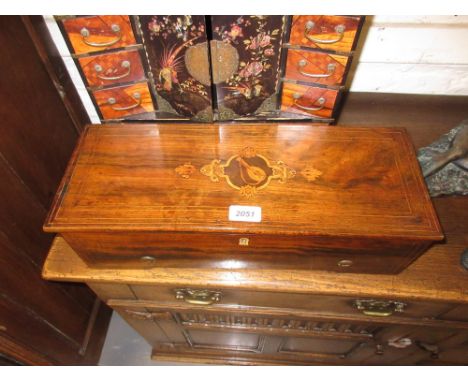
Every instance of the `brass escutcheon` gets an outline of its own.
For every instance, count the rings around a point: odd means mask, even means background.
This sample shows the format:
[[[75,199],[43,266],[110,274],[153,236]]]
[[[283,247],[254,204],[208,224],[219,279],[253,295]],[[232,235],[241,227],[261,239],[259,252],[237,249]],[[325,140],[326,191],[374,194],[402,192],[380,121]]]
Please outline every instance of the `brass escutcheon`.
[[[239,246],[249,246],[249,238],[240,238],[239,241]]]

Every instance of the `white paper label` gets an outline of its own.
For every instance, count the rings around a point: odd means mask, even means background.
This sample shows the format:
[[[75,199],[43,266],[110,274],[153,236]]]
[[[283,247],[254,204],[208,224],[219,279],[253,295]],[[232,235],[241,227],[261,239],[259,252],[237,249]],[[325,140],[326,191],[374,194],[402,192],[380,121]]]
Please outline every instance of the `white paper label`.
[[[229,221],[255,222],[261,222],[261,207],[255,206],[249,206],[231,205],[229,208]]]

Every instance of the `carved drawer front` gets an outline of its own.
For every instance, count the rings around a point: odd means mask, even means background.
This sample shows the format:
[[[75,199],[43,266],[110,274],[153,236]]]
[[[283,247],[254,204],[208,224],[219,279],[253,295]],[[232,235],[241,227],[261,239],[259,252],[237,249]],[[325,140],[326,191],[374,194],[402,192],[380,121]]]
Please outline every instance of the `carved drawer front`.
[[[317,83],[325,85],[336,86],[344,85],[345,73],[349,60],[349,56],[326,54],[328,53],[317,52],[295,49],[288,49],[286,66],[285,79]]]
[[[138,285],[132,285],[116,289],[104,284],[91,284],[92,289],[105,301],[109,299],[131,299],[169,304],[177,303],[187,307],[203,305],[217,307],[236,306],[247,307],[254,309],[272,308],[305,311],[319,316],[330,317],[338,316],[347,318],[382,322],[409,321],[418,323],[422,320],[426,323],[436,325],[446,325],[450,323],[455,327],[468,327],[466,317],[458,319],[447,320],[442,323],[442,315],[454,307],[448,303],[424,301],[411,301],[403,299],[394,299],[368,298],[290,293],[252,291],[235,289],[211,288],[193,288]]]
[[[118,51],[116,52],[83,57],[78,60],[87,82],[90,87],[100,87],[136,81],[140,81],[145,80],[145,72],[142,63],[139,50]]]
[[[342,52],[348,52],[353,51],[360,23],[360,17],[331,16],[303,15],[301,16],[293,16],[289,44],[314,48],[318,48]]]
[[[119,119],[134,115],[146,113],[154,112],[154,107],[148,86],[146,82],[131,85],[109,88],[107,89],[94,91],[93,95],[101,113],[103,118],[107,120],[112,119]]]
[[[392,323],[373,323],[357,320],[330,319],[316,318],[312,313],[299,315],[283,310],[266,310],[262,312],[253,310],[230,307],[194,307],[172,306],[150,302],[139,303],[126,300],[110,300],[110,305],[153,346],[155,358],[187,354],[196,358],[211,357],[220,359],[244,357],[255,363],[312,363],[343,364],[398,365],[434,363],[466,364],[468,359],[464,358],[468,349],[468,330],[439,327],[426,327],[422,325],[400,325]]]
[[[64,19],[62,22],[70,43],[75,54],[82,54],[123,47],[136,44],[136,42],[129,17],[126,15],[107,15],[105,16],[97,16],[83,17]]]
[[[163,353],[180,352],[196,352],[213,351],[225,355],[240,355],[260,360],[263,355],[267,359],[277,363],[292,361],[305,363],[310,362],[336,363],[349,361],[353,363],[359,362],[361,349],[375,349],[374,336],[382,328],[376,325],[357,322],[350,323],[322,320],[312,320],[308,318],[292,318],[282,313],[251,314],[247,312],[241,312],[218,310],[207,312],[202,309],[165,308],[152,304],[125,305],[129,302],[112,300],[111,306],[141,334],[153,347]]]
[[[283,86],[281,104],[281,109],[283,112],[290,113],[301,114],[317,118],[333,118],[333,111],[337,97],[339,93],[337,90],[311,86],[297,84],[293,83],[283,82]]]

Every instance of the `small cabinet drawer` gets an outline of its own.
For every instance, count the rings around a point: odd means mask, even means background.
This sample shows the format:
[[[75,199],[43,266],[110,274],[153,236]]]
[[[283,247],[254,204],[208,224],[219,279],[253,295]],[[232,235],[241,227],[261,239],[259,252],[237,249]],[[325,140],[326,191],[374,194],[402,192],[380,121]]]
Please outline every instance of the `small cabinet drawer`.
[[[93,16],[64,19],[62,23],[74,52],[76,55],[123,47],[136,44],[136,42],[129,17],[125,15],[106,15],[104,16]]]
[[[283,86],[281,104],[281,111],[288,113],[303,114],[311,117],[322,118],[332,118],[336,100],[339,92],[336,90],[311,86],[303,85],[292,83],[284,82]]]
[[[83,57],[78,60],[89,87],[100,87],[136,81],[140,81],[145,80],[145,73],[140,56],[139,50],[129,50]]]
[[[335,55],[319,52],[310,51],[295,49],[288,49],[286,65],[285,78],[291,80],[318,83],[331,86],[338,86],[343,85],[345,77],[345,73],[349,60],[349,56]]]
[[[96,102],[102,115],[103,119],[119,119],[134,115],[145,113],[149,113],[154,111],[153,103],[147,83],[146,82],[125,86],[115,87],[92,92]]]
[[[360,24],[360,17],[331,16],[303,15],[303,16],[293,16],[289,44],[294,45],[324,49],[348,53],[354,49],[355,42]]]

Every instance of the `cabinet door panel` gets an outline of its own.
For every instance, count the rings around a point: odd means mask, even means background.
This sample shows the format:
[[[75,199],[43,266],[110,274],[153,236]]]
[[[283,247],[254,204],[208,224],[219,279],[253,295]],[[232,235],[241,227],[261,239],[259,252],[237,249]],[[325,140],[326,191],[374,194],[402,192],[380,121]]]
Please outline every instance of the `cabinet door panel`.
[[[138,25],[142,32],[144,47],[149,61],[151,73],[155,84],[159,111],[167,113],[174,118],[191,119],[205,122],[209,122],[213,119],[211,99],[211,79],[209,67],[208,48],[205,20],[204,16],[179,15],[175,16],[146,15],[138,17],[139,21]]]
[[[283,16],[218,16],[211,16],[213,39],[211,43],[211,62],[216,93],[215,97],[221,120],[226,120],[249,116],[264,116],[277,110],[277,94],[282,44],[285,20]]]

